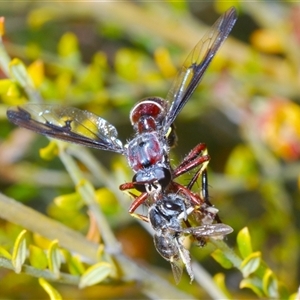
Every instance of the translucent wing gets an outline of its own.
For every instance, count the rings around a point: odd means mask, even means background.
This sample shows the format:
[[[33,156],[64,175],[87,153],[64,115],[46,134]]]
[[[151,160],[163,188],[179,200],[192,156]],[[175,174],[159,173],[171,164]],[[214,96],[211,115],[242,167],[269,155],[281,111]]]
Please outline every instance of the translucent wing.
[[[10,121],[17,125],[47,136],[79,144],[90,147],[121,153],[123,153],[123,149],[122,142],[117,137],[117,131],[115,127],[102,118],[99,117],[92,113],[75,108],[52,105],[36,104],[26,104],[26,105],[10,108],[7,112],[7,116]]]
[[[191,283],[194,279],[194,276],[191,265],[191,261],[190,252],[184,247],[180,238],[176,238],[175,240],[177,243],[178,252],[179,252],[181,260],[185,267],[187,272],[190,277],[190,278]]]
[[[215,23],[212,27],[199,42],[188,56],[177,76],[167,96],[167,101],[173,101],[165,119],[164,132],[166,134],[169,128],[183,107],[189,99],[201,80],[206,70],[212,59],[223,42],[227,37],[235,24],[237,17],[236,10],[232,7],[223,14]]]
[[[185,249],[180,238],[181,237],[174,237],[173,241],[175,246],[176,246],[176,250],[170,258],[169,260],[171,265],[174,278],[176,285],[180,282],[182,276],[184,265],[189,275],[192,283],[194,276],[191,265],[191,259],[189,251]]]
[[[184,265],[182,260],[178,259],[171,259],[170,262],[174,279],[176,284],[178,284],[180,281],[182,276],[183,270]]]
[[[196,227],[182,228],[182,232],[186,233],[191,234],[197,237],[222,237],[232,232],[233,230],[230,226],[221,223],[217,223],[217,224],[204,225]]]

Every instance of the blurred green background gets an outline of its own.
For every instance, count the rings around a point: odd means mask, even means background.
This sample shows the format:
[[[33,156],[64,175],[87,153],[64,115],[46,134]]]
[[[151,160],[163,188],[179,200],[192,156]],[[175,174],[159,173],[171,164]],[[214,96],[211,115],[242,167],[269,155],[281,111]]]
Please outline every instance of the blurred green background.
[[[300,170],[300,4],[283,1],[261,1],[153,2],[133,1],[111,2],[33,2],[0,3],[1,15],[5,17],[4,45],[9,55],[21,59],[26,65],[40,94],[47,101],[86,109],[106,119],[118,129],[120,139],[125,142],[133,134],[128,115],[135,102],[147,96],[165,97],[176,73],[186,57],[208,28],[232,4],[238,8],[239,18],[229,37],[219,51],[196,92],[176,120],[178,145],[172,152],[172,160],[175,166],[198,142],[206,142],[211,159],[208,170],[211,202],[219,209],[223,222],[233,227],[235,231],[226,241],[234,247],[237,232],[247,225],[252,236],[253,250],[262,252],[262,256],[279,280],[286,285],[290,293],[297,292],[300,274],[299,268]],[[74,193],[74,187],[59,159],[44,160],[40,157],[39,149],[48,145],[46,138],[18,129],[6,120],[6,109],[10,106],[27,102],[26,94],[19,89],[6,89],[5,81],[0,82],[0,188],[1,192],[83,233],[87,233],[89,220],[81,209],[66,210],[53,202],[54,197]],[[86,177],[97,187],[103,210],[128,255],[156,266],[163,265],[168,273],[171,266],[156,255],[151,236],[125,211],[131,200],[125,196],[126,205],[121,207],[100,182],[88,172]],[[40,289],[32,290],[37,281],[1,268],[0,298],[21,299],[48,296]],[[118,177],[116,187],[132,178],[124,159],[115,154],[91,150],[98,160],[113,174],[117,174],[121,168],[124,175]],[[250,290],[239,290],[240,273],[232,269],[226,275],[227,287],[235,298],[256,298]],[[0,244],[10,250],[20,228],[0,219]],[[209,250],[194,247],[192,251],[195,259],[200,261],[209,273],[225,272],[208,256]],[[196,285],[189,286],[186,275],[182,289],[204,300],[208,296]],[[64,295],[74,295],[77,289],[60,285],[56,288]],[[108,292],[103,298],[125,298],[124,290]],[[186,184],[192,175],[188,174],[180,181]],[[128,286],[128,298],[135,294]],[[82,290],[78,297],[88,297]],[[6,79],[3,71],[0,78]],[[92,293],[89,297],[100,297]]]

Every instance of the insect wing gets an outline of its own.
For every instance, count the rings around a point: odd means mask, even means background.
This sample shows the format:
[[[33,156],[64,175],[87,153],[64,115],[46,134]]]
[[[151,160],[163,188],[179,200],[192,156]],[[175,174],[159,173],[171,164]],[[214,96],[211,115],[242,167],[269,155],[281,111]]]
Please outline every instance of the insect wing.
[[[182,276],[184,265],[183,261],[180,259],[176,258],[175,260],[174,256],[170,261],[171,266],[174,279],[176,284],[178,284],[180,281]]]
[[[185,233],[191,234],[198,237],[222,237],[233,232],[233,229],[229,226],[225,224],[219,223],[216,224],[202,225],[203,226],[185,228],[181,230]]]
[[[190,277],[190,278],[191,283],[194,279],[194,276],[191,265],[191,260],[190,253],[183,245],[181,240],[179,239],[175,239],[181,259],[182,263],[185,265],[187,272],[188,273]]]
[[[164,131],[165,135],[177,116],[191,96],[201,80],[207,68],[217,51],[232,29],[237,19],[237,14],[235,8],[233,7],[228,10],[219,18],[208,32],[204,36],[195,47],[186,59],[177,76],[167,96],[167,101],[173,101],[165,119]]]
[[[32,104],[24,104],[26,105],[10,108],[7,112],[7,116],[10,121],[17,125],[44,135],[66,141],[75,143],[94,148],[116,152],[123,153],[123,149],[122,142],[117,137],[117,131],[115,127],[102,118],[90,112],[70,107],[64,107],[56,105]]]

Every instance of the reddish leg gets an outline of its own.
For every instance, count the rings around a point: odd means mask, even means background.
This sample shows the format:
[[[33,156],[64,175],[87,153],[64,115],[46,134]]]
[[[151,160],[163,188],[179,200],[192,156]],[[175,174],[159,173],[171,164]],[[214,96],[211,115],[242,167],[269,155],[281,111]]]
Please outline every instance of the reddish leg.
[[[203,204],[204,201],[195,193],[191,191],[191,190],[184,186],[178,183],[174,182],[172,182],[172,186],[174,187],[174,190],[172,189],[173,192],[180,192],[186,195],[191,201],[194,205],[199,205]]]
[[[133,214],[134,211],[142,204],[146,201],[149,196],[149,194],[145,192],[145,193],[140,194],[139,196],[135,198],[133,202],[131,204],[129,208],[129,213],[132,214]]]
[[[131,204],[129,208],[129,213],[131,214],[142,204],[146,201],[149,195],[149,194],[145,192],[137,196],[130,193],[135,199],[134,200]],[[126,183],[125,183],[121,185],[120,185],[119,189],[123,191],[126,190],[133,189],[135,188],[134,185],[136,183],[130,182]]]
[[[201,171],[205,169],[210,159],[209,155],[207,155],[207,149],[205,144],[201,143],[195,146],[192,150],[184,159],[176,169],[175,169],[173,174],[174,178],[175,178],[189,171],[198,166],[202,165],[200,170],[202,170]]]
[[[184,159],[178,167],[174,170],[173,177],[175,178],[199,166],[201,166],[197,173],[193,176],[192,180],[188,186],[186,187],[174,182],[171,183],[175,189],[174,192],[181,192],[187,195],[195,205],[199,205],[203,202],[201,198],[194,193],[190,191],[190,189],[196,181],[200,175],[206,167],[210,159],[209,155],[207,155],[207,149],[205,144],[201,143],[195,146]],[[142,204],[146,201],[149,196],[149,194],[145,192],[135,198],[131,205],[129,209],[129,213],[131,214]],[[125,190],[134,189],[137,183],[130,182],[120,185],[120,190]]]
[[[127,183],[121,184],[119,187],[120,190],[123,191],[130,189],[134,189],[134,184],[133,182],[129,182]]]
[[[147,199],[144,199],[144,195],[148,196],[148,194],[146,193],[142,193],[142,194],[138,196],[134,194],[130,193],[130,194],[134,199],[134,200],[131,205],[129,209],[129,213],[134,217],[144,221],[146,222],[150,222],[149,221],[148,217],[140,214],[137,214],[133,213],[139,205],[140,205]],[[141,203],[138,202],[142,201],[141,202]]]
[[[183,160],[180,165],[184,165],[191,160],[192,160],[196,157],[202,152],[206,152],[203,154],[207,154],[207,149],[206,144],[202,143],[199,143],[199,144],[195,146]]]

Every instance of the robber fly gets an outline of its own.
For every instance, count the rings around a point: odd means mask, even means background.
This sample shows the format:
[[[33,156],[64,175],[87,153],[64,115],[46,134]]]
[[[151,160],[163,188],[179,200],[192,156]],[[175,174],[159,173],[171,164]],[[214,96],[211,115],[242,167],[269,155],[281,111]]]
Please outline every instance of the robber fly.
[[[137,207],[144,203],[151,194],[154,199],[173,182],[173,179],[197,167],[205,168],[210,158],[206,153],[206,146],[202,144],[197,145],[178,167],[174,171],[170,165],[169,154],[170,149],[175,143],[174,121],[191,96],[201,80],[207,68],[217,51],[232,29],[236,21],[237,17],[235,8],[231,8],[221,16],[190,53],[180,70],[166,98],[150,97],[139,101],[132,109],[130,113],[130,120],[135,132],[134,137],[125,145],[119,140],[116,128],[104,119],[90,112],[75,108],[38,104],[27,104],[9,109],[7,113],[8,119],[14,124],[51,137],[103,150],[119,153],[125,156],[134,174],[132,181],[121,185],[119,189],[124,190],[136,189],[142,193],[136,198],[129,208],[129,213],[133,213]],[[180,190],[183,186],[177,185]]]

